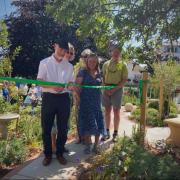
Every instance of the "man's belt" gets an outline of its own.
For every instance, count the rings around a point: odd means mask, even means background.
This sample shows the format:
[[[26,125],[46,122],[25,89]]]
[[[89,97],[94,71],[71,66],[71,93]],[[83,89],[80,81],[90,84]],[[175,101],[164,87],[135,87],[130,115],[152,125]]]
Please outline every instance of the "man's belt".
[[[47,92],[43,92],[43,94],[58,95],[57,96],[65,95],[69,95],[69,93],[68,92],[60,93],[55,93]]]

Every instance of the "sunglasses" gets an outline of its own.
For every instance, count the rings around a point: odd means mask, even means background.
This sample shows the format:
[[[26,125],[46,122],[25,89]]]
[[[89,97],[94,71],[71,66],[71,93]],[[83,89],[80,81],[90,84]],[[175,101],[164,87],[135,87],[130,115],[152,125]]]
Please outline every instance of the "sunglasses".
[[[81,58],[87,58],[89,56],[81,56]]]
[[[73,55],[75,54],[72,52],[67,52],[68,54]]]

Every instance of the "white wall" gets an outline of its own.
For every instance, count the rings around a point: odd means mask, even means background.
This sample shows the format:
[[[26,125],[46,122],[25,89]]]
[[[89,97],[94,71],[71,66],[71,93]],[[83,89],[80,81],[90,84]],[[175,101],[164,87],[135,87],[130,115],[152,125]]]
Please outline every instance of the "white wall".
[[[127,64],[128,72],[128,79],[134,80],[132,79],[138,79],[138,81],[141,77],[141,73],[133,71],[132,72],[133,66],[132,62],[130,62]]]

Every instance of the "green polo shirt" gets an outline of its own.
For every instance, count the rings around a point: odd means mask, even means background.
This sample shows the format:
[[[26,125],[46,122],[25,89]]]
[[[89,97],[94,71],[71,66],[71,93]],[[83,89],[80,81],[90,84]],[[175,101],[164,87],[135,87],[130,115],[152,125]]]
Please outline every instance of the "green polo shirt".
[[[118,84],[124,80],[126,80],[128,77],[128,70],[126,65],[127,64],[121,61],[116,62],[112,60],[108,60],[110,61],[105,62],[102,69],[103,73],[103,76],[105,84]]]

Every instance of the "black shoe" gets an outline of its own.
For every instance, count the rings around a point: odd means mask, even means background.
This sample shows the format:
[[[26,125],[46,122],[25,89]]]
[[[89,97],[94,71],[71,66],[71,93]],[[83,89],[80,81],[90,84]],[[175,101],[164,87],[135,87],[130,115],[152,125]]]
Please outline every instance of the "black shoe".
[[[106,134],[108,135],[104,135],[101,139],[101,141],[105,141],[109,139],[110,139],[110,134]]]
[[[113,141],[115,144],[118,140],[118,135],[117,134],[113,134]]]
[[[63,153],[64,152],[65,153],[69,153],[69,149],[68,149],[64,147]]]
[[[52,159],[52,157],[45,157],[43,160],[42,164],[44,165],[42,166],[47,166],[51,163]]]
[[[57,160],[58,160],[60,164],[65,165],[67,164],[67,161],[63,156],[59,155],[57,156]]]
[[[78,144],[81,144],[81,139],[79,139],[74,143]]]

